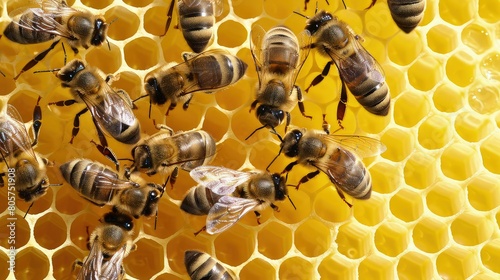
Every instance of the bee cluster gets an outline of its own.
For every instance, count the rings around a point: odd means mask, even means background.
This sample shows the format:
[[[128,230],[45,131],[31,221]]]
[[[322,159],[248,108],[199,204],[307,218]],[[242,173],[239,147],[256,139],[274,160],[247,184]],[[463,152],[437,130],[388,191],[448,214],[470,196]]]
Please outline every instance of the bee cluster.
[[[287,199],[294,210],[302,205],[294,202],[291,187],[297,190],[308,187],[316,176],[324,176],[348,209],[356,208],[357,200],[370,200],[372,192],[372,176],[361,159],[381,155],[387,148],[380,140],[356,133],[350,127],[348,104],[352,104],[376,119],[389,119],[392,108],[391,93],[382,67],[364,46],[364,39],[345,22],[328,11],[328,3],[316,3],[317,8],[310,17],[294,10],[296,22],[305,17],[303,27],[298,34],[283,23],[274,25],[254,23],[249,33],[248,53],[240,52],[236,54],[229,49],[218,47],[213,38],[223,30],[217,20],[228,6],[220,0],[180,0],[160,5],[165,8],[164,31],[157,35],[157,40],[166,40],[175,32],[180,32],[190,50],[184,48],[180,62],[165,63],[141,73],[143,86],[135,92],[119,88],[121,75],[112,76],[79,57],[66,62],[66,45],[76,56],[83,50],[98,48],[111,52],[117,47],[108,41],[109,26],[116,23],[104,15],[73,7],[62,0],[36,0],[36,7],[26,8],[14,17],[4,30],[4,38],[16,43],[26,45],[51,42],[49,46],[21,67],[12,78],[18,83],[36,67],[35,75],[48,79],[54,74],[60,86],[71,94],[71,99],[45,101],[50,95],[38,97],[33,112],[32,137],[15,106],[4,101],[0,114],[0,151],[7,170],[15,169],[17,196],[29,205],[24,215],[49,191],[49,187],[64,184],[61,188],[72,187],[82,200],[99,207],[100,221],[91,232],[87,232],[88,256],[75,260],[71,269],[78,279],[123,279],[127,273],[126,258],[139,247],[135,242],[150,222],[148,233],[154,234],[159,224],[166,228],[171,221],[160,214],[164,199],[176,200],[175,206],[187,214],[184,220],[197,219],[190,216],[203,216],[204,222],[201,228],[189,227],[197,238],[222,234],[251,212],[255,212],[257,226],[262,223],[261,213],[268,208],[280,213],[279,203]],[[243,142],[249,147],[269,142],[279,146],[271,155],[263,155],[259,162],[269,161],[257,169],[251,164],[243,164],[247,169],[239,172],[240,165],[233,163],[238,155],[221,145],[228,135],[212,136],[217,131],[188,125],[178,132],[165,124],[185,122],[176,107],[181,102],[185,116],[198,115],[206,121],[208,110],[202,111],[196,100],[230,91],[236,86],[249,90],[241,95],[253,96],[247,111],[254,112],[257,122],[234,122],[233,131],[244,130],[247,135]],[[44,141],[43,128],[49,124],[41,117],[50,111],[62,111],[81,106],[72,118],[69,145],[83,142],[85,137],[89,138],[86,152],[79,147],[71,148],[80,156],[64,155],[65,161],[40,155],[37,144]],[[185,270],[191,279],[238,279],[235,273],[208,254],[194,248],[169,253],[184,255]],[[426,1],[405,1],[387,0],[387,4],[396,25],[406,33],[412,32],[422,19]],[[308,109],[308,95],[319,88],[326,95],[340,95],[335,107]],[[312,59],[324,62],[324,68],[318,73],[307,73]],[[175,182],[192,180],[197,184],[186,191]],[[50,59],[61,67],[43,70],[38,64],[49,65],[43,61]],[[333,69],[337,69],[339,89],[321,84],[332,84]],[[253,74],[257,80],[247,87],[238,86]],[[60,45],[65,58],[51,55]],[[50,168],[60,173],[49,181]],[[175,15],[178,19],[177,30],[171,27]],[[309,173],[300,175],[299,168],[309,168]],[[371,9],[378,1],[374,0],[365,9]],[[336,121],[333,132],[329,123],[332,119]],[[298,83],[306,74],[308,83]],[[350,8],[338,0],[339,7]],[[305,13],[310,1],[304,1]],[[164,124],[156,123],[158,119],[166,120]],[[346,254],[355,259],[356,252]],[[291,112],[299,108],[300,115]],[[182,193],[179,201],[175,192]],[[276,171],[277,164],[285,166]],[[135,59],[139,65],[141,57]]]

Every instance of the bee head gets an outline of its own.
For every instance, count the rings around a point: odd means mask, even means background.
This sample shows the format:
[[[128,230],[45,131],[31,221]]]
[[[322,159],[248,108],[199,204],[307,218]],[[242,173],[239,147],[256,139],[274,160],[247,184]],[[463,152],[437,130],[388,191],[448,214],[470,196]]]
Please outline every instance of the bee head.
[[[63,86],[68,86],[64,84],[67,83],[71,82],[76,75],[81,71],[85,69],[85,65],[83,61],[76,59],[72,61],[67,65],[60,70],[56,75],[63,83]]]
[[[94,22],[94,27],[91,39],[91,45],[95,46],[99,46],[103,44],[103,43],[106,39],[106,37],[108,26],[105,21],[101,18],[97,18]]]
[[[287,197],[288,193],[286,183],[286,178],[283,176],[281,176],[277,173],[275,173],[271,175],[274,183],[275,193],[275,200],[279,201],[283,200]]]
[[[261,105],[257,108],[256,113],[257,117],[261,124],[267,127],[269,127],[273,128],[281,124],[285,116],[285,114],[283,110],[267,105]]]
[[[281,149],[283,150],[285,155],[288,157],[295,157],[298,155],[299,149],[299,142],[303,135],[303,134],[299,129],[295,129],[286,134],[281,145]]]
[[[151,183],[149,183],[147,187],[151,189],[148,193],[147,197],[147,201],[144,209],[143,210],[142,215],[146,216],[147,217],[152,216],[157,210],[157,204],[163,193],[163,188],[159,185]]]
[[[308,20],[305,29],[309,31],[311,35],[314,35],[320,28],[333,19],[333,15],[329,13],[323,10],[323,11],[318,12],[315,16]]]
[[[119,227],[127,231],[131,231],[133,228],[133,224],[132,219],[133,218],[128,215],[117,212],[109,212],[103,216],[103,221],[104,223],[114,225]]]
[[[150,102],[153,104],[161,104],[159,105],[165,104],[167,100],[165,95],[164,95],[156,77],[152,76],[150,77],[146,77],[145,89],[148,94],[150,97]]]
[[[152,155],[150,149],[148,145],[137,145],[139,146],[135,146],[132,150],[132,156],[134,160],[134,162],[132,168],[129,172],[133,172],[137,170],[149,170],[153,168],[153,162]],[[148,175],[152,175],[155,173],[148,173]]]
[[[43,178],[41,181],[35,184],[29,184],[29,186],[33,186],[32,187],[21,190],[18,192],[19,198],[20,198],[29,203],[46,194],[49,183],[48,178]],[[20,186],[22,182],[17,181]]]

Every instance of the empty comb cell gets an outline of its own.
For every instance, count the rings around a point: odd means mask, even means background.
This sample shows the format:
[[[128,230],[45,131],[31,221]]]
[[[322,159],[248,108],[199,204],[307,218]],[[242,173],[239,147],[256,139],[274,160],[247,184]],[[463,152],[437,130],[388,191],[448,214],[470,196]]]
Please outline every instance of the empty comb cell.
[[[48,213],[37,219],[34,229],[35,238],[37,243],[43,247],[50,250],[58,247],[66,241],[67,237],[67,229],[66,224],[62,217],[55,213]],[[44,235],[43,232],[51,232],[51,235]]]
[[[449,233],[448,229],[449,225],[437,219],[433,218],[424,218],[417,223],[413,229],[412,239],[416,247],[421,250],[428,253],[434,253],[438,252],[444,248],[449,242]]]
[[[449,113],[455,112],[459,110],[463,107],[464,103],[463,99],[465,95],[464,90],[454,85],[450,84],[443,84],[438,87],[434,93],[433,98],[434,105],[438,110],[442,112]]]
[[[383,197],[376,195],[372,194],[369,200],[362,200],[356,201],[355,206],[353,209],[353,214],[357,221],[365,225],[369,226],[373,226],[383,221],[387,217],[388,211],[386,205],[386,201]]]
[[[439,3],[439,13],[442,19],[451,24],[458,26],[464,24],[472,19],[475,14],[475,5],[470,2],[458,2],[451,0],[440,0]]]
[[[500,159],[500,149],[498,145],[500,138],[500,133],[494,133],[490,136],[481,144],[480,149],[483,162],[483,166],[491,172],[496,174],[500,174],[500,167],[498,163]]]
[[[493,23],[499,21],[500,19],[500,7],[492,3],[496,3],[495,0],[479,0],[478,3],[478,13],[480,17],[484,20],[489,23]]]
[[[433,261],[428,257],[420,253],[411,251],[405,254],[400,258],[398,263],[397,270],[398,275],[399,279],[404,280],[409,280],[430,279],[434,276],[434,272]]]
[[[360,264],[358,269],[359,273],[359,279],[387,280],[394,279],[394,263],[391,261],[381,256],[373,254],[363,260]]]
[[[455,50],[458,45],[458,36],[453,28],[443,24],[438,25],[434,26],[427,32],[427,40],[429,48],[433,51],[440,54],[445,54],[449,53],[454,50]]]
[[[494,230],[493,224],[485,216],[466,212],[457,217],[452,223],[450,228],[454,241],[461,245],[468,246],[474,246],[484,242],[489,239],[492,235]]]
[[[477,114],[472,113],[468,112],[463,112],[456,117],[455,124],[455,128],[458,134],[465,140],[469,142],[476,142],[481,140],[487,136],[490,135],[494,128],[494,126],[490,119]]]
[[[337,255],[332,255],[325,257],[318,267],[318,271],[321,277],[325,279],[341,279],[352,280],[356,279],[356,265],[352,262],[341,255],[335,254]]]
[[[378,162],[371,166],[370,171],[371,176],[372,180],[372,190],[376,192],[384,194],[391,193],[397,189],[400,185],[401,180],[402,176],[399,172],[399,169],[397,165],[392,164],[384,162]]]
[[[420,145],[427,149],[432,150],[438,149],[442,148],[449,143],[453,136],[453,132],[452,128],[448,119],[443,116],[439,115],[431,115],[420,124],[418,132],[418,140]]]
[[[409,185],[415,188],[420,189],[424,189],[428,187],[435,182],[437,174],[437,165],[435,157],[421,152],[414,152],[410,157],[406,163],[404,168],[404,172],[405,182]]]
[[[394,98],[398,96],[406,89],[407,85],[407,81],[405,75],[405,74],[402,70],[395,66],[390,64],[384,64],[383,68],[386,76],[386,82],[390,90],[391,99],[392,98]]]
[[[373,6],[373,8],[369,9],[365,15],[365,21],[371,23],[366,26],[366,31],[370,34],[380,38],[386,39],[394,35],[399,30],[397,26],[393,20],[390,12],[387,5],[382,4]]]
[[[351,222],[340,226],[338,232],[336,242],[338,246],[338,251],[343,255],[351,259],[358,259],[365,256],[370,252],[371,248],[372,233],[367,227],[361,226],[356,223]]]
[[[407,128],[412,127],[422,120],[423,118],[427,116],[430,109],[429,103],[424,95],[413,91],[407,91],[399,96],[397,100],[393,103],[394,105],[394,119],[397,124]]]
[[[479,24],[475,23],[471,23],[464,28],[462,32],[461,37],[463,43],[470,48],[477,54],[481,54],[483,53],[492,47],[492,43],[490,35],[487,29]]]
[[[159,51],[157,43],[153,40],[149,38],[145,37],[139,37],[128,42],[123,49],[125,62],[130,67],[137,70],[145,70],[151,68],[157,64],[159,56]]]
[[[441,169],[444,175],[451,179],[458,180],[465,180],[475,174],[480,167],[480,161],[479,156],[476,150],[467,145],[460,143],[455,143],[446,148],[441,157]]]
[[[479,174],[471,179],[467,184],[467,188],[468,200],[472,207],[480,211],[489,211],[494,209],[500,205],[500,183],[496,177],[487,173]]]
[[[443,77],[442,65],[440,61],[430,55],[422,55],[408,70],[408,78],[411,85],[417,89],[423,91],[428,91],[434,88],[438,83],[442,81]]]
[[[465,199],[465,195],[463,189],[457,184],[449,182],[438,182],[433,186],[432,186],[426,197],[427,207],[435,214],[444,217],[448,217],[457,214],[464,207]]]
[[[241,46],[245,41],[247,39],[248,33],[245,27],[240,23],[236,21],[229,20],[224,22],[218,27],[217,31],[219,35],[217,36],[218,40],[218,44],[225,47],[230,48]],[[220,34],[232,34],[232,36],[223,36]]]
[[[478,267],[478,261],[475,254],[469,250],[461,247],[452,246],[439,254],[436,261],[436,266],[440,277],[450,279],[466,279],[474,274]]]
[[[409,189],[403,188],[391,198],[390,203],[390,209],[393,214],[398,218],[406,222],[414,221],[418,219],[423,213],[424,209],[422,199],[418,193],[413,191]]]
[[[295,230],[294,241],[295,246],[304,256],[309,257],[317,257],[327,251],[331,246],[331,233],[329,228],[322,223],[317,220],[312,220],[312,219],[303,223]]]
[[[124,7],[119,6],[115,6],[106,12],[105,17],[114,21],[109,27],[108,32],[108,36],[113,39],[118,41],[125,40],[134,36],[137,32],[140,25],[140,20],[137,14],[131,12]]]
[[[414,139],[410,132],[396,128],[390,128],[382,135],[381,140],[388,149],[382,154],[382,157],[392,161],[398,162],[403,160],[410,155],[414,148]]]
[[[418,39],[418,35],[415,33],[406,34],[402,32],[398,32],[395,36],[391,38],[387,45],[388,58],[393,62],[401,66],[406,66],[410,64],[416,60],[422,53],[423,47],[420,40]]]
[[[234,266],[239,265],[249,259],[255,249],[257,241],[255,237],[257,236],[256,232],[251,228],[244,227],[238,224],[236,224],[229,229],[217,235],[214,244],[216,251],[216,258],[222,262]]]
[[[499,265],[498,260],[500,257],[500,239],[496,238],[488,242],[481,250],[480,254],[482,263],[490,270],[497,274],[500,273],[500,263]]]
[[[446,63],[446,76],[455,84],[461,87],[469,86],[475,79],[476,67],[476,61],[471,55],[464,51],[459,51],[451,56]]]
[[[259,231],[257,237],[258,247],[258,251],[265,256],[271,260],[283,258],[288,252],[290,250],[293,243],[292,230],[286,226],[276,222],[270,222],[263,226]]]
[[[246,264],[241,270],[239,277],[240,280],[245,280],[260,279],[258,278],[272,280],[276,279],[276,269],[271,264],[268,260],[264,260],[259,258],[255,258]]]
[[[125,259],[123,264],[128,274],[133,277],[139,279],[151,279],[154,275],[163,270],[164,266],[164,262],[163,259],[155,258],[151,258],[151,256],[163,255],[163,247],[155,241],[150,239],[142,238],[139,240],[135,241],[136,247],[137,246],[136,250],[131,252],[127,258]]]
[[[314,203],[314,211],[318,216],[326,221],[335,223],[347,221],[351,215],[351,211],[349,207],[342,201],[338,195],[337,190],[333,187],[327,187],[317,194]]]
[[[407,228],[397,223],[391,222],[386,222],[379,226],[375,233],[375,245],[378,250],[379,251],[387,256],[391,257],[395,257],[404,252],[407,248],[409,243],[410,237]]]
[[[167,14],[168,8],[167,6],[152,6],[145,12],[143,20],[144,24],[144,30],[148,33],[152,35],[158,36],[163,35],[165,29],[166,19],[165,15]],[[136,4],[140,4],[141,0],[132,0],[139,2]]]

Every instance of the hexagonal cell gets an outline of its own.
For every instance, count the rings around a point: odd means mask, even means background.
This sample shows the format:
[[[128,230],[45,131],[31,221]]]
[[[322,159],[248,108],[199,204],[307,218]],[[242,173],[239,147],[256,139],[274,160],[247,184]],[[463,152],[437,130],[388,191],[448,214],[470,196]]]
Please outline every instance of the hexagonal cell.
[[[480,114],[490,114],[496,112],[500,106],[500,94],[498,88],[495,86],[490,86],[483,83],[476,83],[468,89],[468,102],[471,108],[475,111]]]
[[[209,131],[216,141],[220,141],[225,134],[228,130],[229,124],[229,120],[226,114],[212,107],[208,109],[205,115],[205,119],[204,120],[202,130]]]
[[[374,241],[375,245],[380,252],[390,257],[395,257],[404,252],[407,248],[410,240],[409,239],[408,229],[402,225],[398,223],[390,222],[386,222],[379,227],[375,232]]]
[[[235,14],[241,18],[246,19],[255,18],[260,16],[263,11],[263,3],[261,2],[255,2],[251,3],[246,1],[240,1],[238,2],[233,2],[233,4],[234,14]]]
[[[498,276],[498,275],[494,273],[483,272],[478,274],[477,274],[470,279],[472,280],[496,280]]]
[[[431,218],[425,218],[420,221],[417,224],[414,228],[412,238],[414,243],[417,248],[425,252],[430,253],[435,253],[441,250],[448,244],[449,240],[448,225],[444,223],[437,219]]]
[[[311,257],[316,257],[322,254],[328,250],[331,246],[331,233],[329,228],[319,221],[313,219],[309,219],[303,223],[295,230],[294,235],[294,242],[295,246],[304,256]],[[314,236],[314,238],[310,237]]]
[[[366,110],[358,110],[356,117],[359,126],[364,132],[373,134],[377,134],[381,132],[389,125],[391,120],[390,113],[385,117],[377,116],[371,113]],[[392,96],[392,91],[391,94]]]
[[[378,279],[383,280],[381,279],[387,280],[394,279],[394,272],[395,268],[393,262],[384,258],[384,257],[373,254],[364,259],[359,265],[358,271],[359,273],[359,279],[374,279],[374,280]]]
[[[440,61],[430,55],[424,55],[415,62],[408,70],[408,77],[410,84],[414,87],[419,90],[426,91],[430,90],[440,82],[441,82],[443,78],[443,74],[441,68],[442,66]]]
[[[327,221],[336,223],[346,221],[351,215],[351,211],[349,207],[340,199],[338,193],[334,187],[327,187],[315,196],[314,203],[314,211],[318,216]],[[358,203],[355,204],[358,205]]]
[[[405,280],[431,279],[434,275],[433,261],[428,257],[424,255],[417,252],[408,252],[400,258],[398,263],[397,270],[398,276],[400,280]]]
[[[214,243],[217,259],[229,265],[236,266],[246,261],[254,252],[256,248],[256,239],[255,232],[251,230],[248,230],[237,224],[236,225],[218,235],[215,240]]]
[[[222,94],[216,94],[215,96],[216,102],[222,109],[231,111],[236,109],[247,104],[247,101],[254,98],[254,88],[255,84],[248,79],[243,78],[234,85],[224,90]],[[249,109],[249,107],[245,107],[244,109]],[[255,112],[250,113],[255,115]],[[238,53],[237,56],[241,58]],[[249,70],[247,68],[247,75]],[[225,116],[229,118],[229,115]],[[252,65],[251,63],[247,65]]]
[[[279,205],[280,209],[280,212],[274,214],[275,218],[288,224],[294,224],[302,221],[306,218],[310,216],[312,209],[310,196],[301,189],[297,191],[291,189],[289,195],[296,207],[296,209],[289,203],[282,203]]]
[[[457,47],[458,43],[458,37],[454,29],[451,28],[443,24],[439,24],[432,27],[427,33],[427,39],[428,47],[432,50],[437,53],[444,54],[448,53],[452,51]]]
[[[279,279],[315,279],[316,273],[313,266],[311,262],[302,258],[298,257],[293,257],[283,261],[280,266],[279,271]]]
[[[455,84],[461,87],[464,87],[469,85],[473,82],[475,78],[476,62],[473,56],[463,51],[458,51],[449,58],[446,64],[446,74],[448,78]]]
[[[418,134],[418,141],[424,148],[432,150],[442,148],[451,141],[453,135],[453,131],[450,126],[450,123],[448,119],[442,116],[438,115],[432,115],[422,122],[419,127]]]
[[[455,112],[459,110],[463,107],[464,103],[463,99],[465,95],[464,90],[454,85],[448,84],[443,84],[438,87],[434,92],[433,99],[434,105],[439,111],[449,113]]]
[[[356,265],[350,260],[342,256],[337,254],[333,254],[324,258],[319,265],[318,271],[322,279],[339,279],[352,280],[356,279]]]
[[[449,178],[456,180],[465,180],[471,177],[480,167],[480,160],[479,156],[473,148],[467,145],[460,143],[455,143],[446,148],[441,157],[441,167],[443,174]]]
[[[475,4],[468,2],[458,2],[451,0],[444,0],[439,2],[439,13],[441,18],[447,22],[454,25],[458,26],[463,24],[467,22],[472,19],[475,14]]]
[[[141,279],[150,279],[164,268],[164,259],[158,256],[163,256],[164,251],[163,246],[152,240],[143,238],[136,242],[137,250],[131,252],[129,256],[125,258],[123,264],[126,271],[130,276]]]
[[[117,20],[109,26],[108,32],[108,36],[113,39],[119,41],[127,39],[133,36],[137,33],[138,28],[140,24],[140,20],[138,16],[134,13],[123,7],[119,6],[114,6],[106,12],[105,17],[110,19]]]
[[[474,246],[486,241],[492,236],[494,230],[494,226],[488,218],[482,215],[475,214],[468,212],[462,214],[454,220],[450,227],[453,238],[457,243],[466,246]]]
[[[34,247],[29,247],[19,252],[17,252],[15,264],[16,268],[30,268],[28,269],[16,269],[14,274],[16,279],[46,279],[50,268],[50,262],[45,253],[38,249]]]
[[[498,260],[500,257],[500,239],[497,238],[490,241],[482,248],[480,253],[482,264],[492,271],[496,273],[500,273],[500,263],[499,265]]]
[[[154,278],[156,280],[181,280],[185,278],[180,276],[169,273],[163,273]]]
[[[415,188],[420,189],[424,189],[430,186],[436,180],[437,172],[436,160],[433,156],[417,151],[412,154],[406,163],[404,168],[404,172],[405,182],[409,185]]]
[[[273,280],[276,279],[276,271],[274,267],[267,261],[259,258],[255,258],[246,264],[241,270],[239,274],[239,279],[242,280],[265,279]]]
[[[477,257],[475,252],[459,247],[453,246],[440,253],[436,260],[436,266],[440,277],[448,279],[465,279],[471,276],[477,271],[478,267],[478,262]]]
[[[166,24],[167,20],[167,16],[168,6],[153,6],[145,12],[143,20],[144,26],[145,31],[152,35],[161,36],[165,31]],[[169,27],[173,29],[172,25]]]
[[[426,197],[427,207],[435,214],[444,217],[446,217],[454,215],[461,211],[464,205],[465,201],[465,197],[463,189],[459,185],[443,181],[436,183],[430,190]]]
[[[158,206],[158,218],[155,230],[155,218],[153,217],[144,222],[143,227],[143,232],[149,235],[161,238],[167,238],[173,235],[181,229],[184,225],[184,221],[178,218],[182,216],[179,206],[164,198],[160,202]]]
[[[13,216],[5,215],[0,218],[0,225],[4,230],[5,234],[0,240],[0,246],[9,249],[12,245],[17,249],[27,244],[30,239],[31,230],[30,225],[27,220],[24,219],[23,216],[17,215]],[[15,218],[15,220],[11,220],[11,218]],[[15,240],[15,244],[11,243]],[[4,212],[5,214],[8,212]],[[11,230],[14,229],[14,231]]]
[[[402,220],[406,222],[414,221],[420,217],[423,213],[424,209],[423,203],[420,194],[411,190],[407,189],[401,189],[391,198],[390,205],[390,209],[393,215]]]
[[[372,191],[384,194],[390,193],[394,191],[399,187],[401,175],[398,166],[384,162],[376,162],[369,170],[371,175],[372,181]]]
[[[48,213],[41,217],[37,219],[34,229],[34,235],[36,240],[38,244],[47,249],[54,249],[61,245],[66,241],[67,235],[67,229],[65,221],[58,214],[51,212],[53,213]]]
[[[381,137],[381,142],[388,148],[382,155],[382,157],[395,162],[398,162],[403,160],[410,155],[414,148],[414,140],[413,136],[411,132],[402,130],[397,128],[391,128],[386,131]]]
[[[388,210],[386,206],[386,201],[383,197],[374,195],[373,194],[369,200],[362,200],[356,201],[355,207],[353,207],[353,214],[356,220],[365,225],[369,226],[373,226],[383,221],[386,217],[388,213]]]
[[[238,141],[231,138],[227,138],[224,142],[217,144],[217,155],[211,164],[212,165],[218,166],[220,165],[229,168],[237,170],[242,166],[245,161],[247,154],[246,148]]]
[[[487,173],[483,173],[485,174],[480,174],[469,181],[467,187],[468,200],[472,207],[480,211],[489,211],[494,209],[500,205],[500,183],[496,177]]]
[[[357,223],[350,222],[340,226],[336,241],[338,246],[338,252],[351,259],[357,259],[365,256],[372,250],[371,245],[371,241],[373,237],[370,230],[357,224]]]
[[[68,186],[64,186],[59,189],[56,195],[55,205],[58,212],[62,214],[66,214],[71,215],[79,213],[83,209],[88,205],[88,201],[84,199],[72,188]]]
[[[144,70],[150,68],[158,64],[159,58],[159,51],[157,43],[153,40],[149,38],[145,37],[139,37],[127,43],[124,48],[124,57],[126,62],[128,66],[134,69],[140,70]]]
[[[496,52],[492,52],[483,57],[483,58],[480,63],[479,67],[482,74],[486,79],[491,80],[500,80],[500,53]]]
[[[407,88],[407,81],[405,76],[405,72],[404,72],[399,68],[391,64],[385,64],[384,63],[383,68],[385,74],[386,82],[390,90],[390,92],[391,98],[395,98]]]
[[[365,17],[366,27],[366,31],[370,34],[376,37],[386,39],[392,36],[399,31],[398,27],[394,22],[391,15],[388,5],[381,4],[379,5],[375,5],[366,12]]]
[[[218,44],[225,47],[230,48],[238,47],[244,44],[247,38],[248,33],[245,27],[241,23],[231,20],[227,20],[220,24],[217,30]],[[226,34],[226,36],[221,36],[221,34]],[[227,34],[231,34],[231,36],[227,36]]]
[[[412,91],[408,91],[400,96],[394,103],[394,121],[398,124],[404,127],[412,127],[422,120],[426,116],[428,115],[430,108],[429,103],[424,95]]]
[[[491,172],[496,174],[500,174],[500,167],[497,162],[500,162],[500,149],[498,145],[500,138],[500,133],[494,133],[483,142],[480,147],[480,150],[483,162],[483,166]]]
[[[275,143],[271,141],[263,139],[263,140],[257,142],[251,146],[250,151],[248,158],[253,166],[264,171],[277,155],[279,151],[279,147],[276,147]],[[289,178],[288,182],[294,182]],[[273,165],[275,169],[278,167]]]
[[[99,220],[100,218],[99,214],[94,213],[90,212],[84,212],[77,216],[71,223],[70,236],[72,243],[82,250],[86,251],[88,250],[87,245],[89,240],[89,236],[94,228],[100,224]]]
[[[467,46],[471,48],[476,54],[480,54],[486,51],[492,47],[492,42],[488,30],[484,27],[479,24],[475,23],[471,23],[465,27],[462,31],[461,38],[463,43]]]
[[[480,17],[484,20],[489,23],[494,23],[499,21],[500,19],[500,8],[495,0],[479,0],[478,7],[478,13]]]
[[[52,257],[53,276],[57,279],[71,279],[74,274],[72,267],[77,260],[83,261],[85,255],[79,250],[73,246],[66,246],[55,251]]]
[[[393,62],[401,66],[405,66],[410,64],[417,59],[417,57],[421,55],[423,47],[417,33],[413,32],[409,34],[402,32],[398,32],[387,44],[387,54],[389,59]]]
[[[266,224],[263,228],[259,230],[257,238],[258,238],[258,251],[265,256],[271,259],[279,259],[285,256],[288,252],[293,244],[292,233],[291,229],[280,224],[276,222],[271,222]]]
[[[213,255],[211,251],[211,242],[207,241],[202,235],[194,236],[191,231],[185,231],[181,232],[170,240],[168,242],[166,245],[166,256],[168,256],[168,263],[170,268],[174,271],[183,275],[186,275],[186,269],[184,263],[184,257],[185,251],[190,250],[196,250],[208,253],[211,255]]]
[[[81,0],[82,4],[88,7],[90,7],[96,9],[102,9],[108,6],[113,3],[113,0],[107,0],[103,1],[95,0]]]

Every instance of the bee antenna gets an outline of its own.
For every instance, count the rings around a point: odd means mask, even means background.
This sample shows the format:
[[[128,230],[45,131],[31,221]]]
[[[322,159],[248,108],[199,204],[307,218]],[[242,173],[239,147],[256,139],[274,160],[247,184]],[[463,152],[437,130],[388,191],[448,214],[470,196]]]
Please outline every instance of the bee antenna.
[[[25,219],[27,215],[29,212],[29,211],[33,205],[34,204],[34,200],[30,205],[25,213],[25,216],[24,214],[23,219]]]
[[[245,137],[245,141],[247,140],[254,134],[258,131],[266,127],[266,125],[264,125],[256,129],[246,138]]]
[[[287,195],[287,197],[290,202],[294,208],[296,210],[297,210],[296,206],[294,204],[289,195]]]
[[[344,0],[342,0],[342,4],[343,3],[345,9],[347,9],[346,5]],[[328,1],[327,2],[328,4]]]
[[[122,160],[127,161],[134,162],[134,160],[129,158],[117,158],[117,160]]]
[[[282,144],[283,140],[281,136],[277,133],[274,127],[273,127],[271,131],[271,133],[275,134],[279,139]]]
[[[309,17],[299,12],[295,11],[292,12],[307,19],[309,19]]]
[[[269,171],[269,168],[279,156],[281,154],[283,147],[282,145],[281,147],[278,154],[271,162],[268,166],[267,165],[266,171]]]
[[[55,68],[57,69],[42,70],[38,70],[33,72],[33,73],[37,73],[52,72],[57,72],[61,70],[61,68]]]
[[[56,184],[49,184],[49,187],[57,186],[61,186],[64,184],[62,183],[58,183]]]
[[[1,70],[0,73],[3,77],[7,77],[6,76]]]

